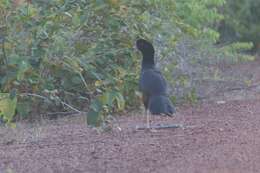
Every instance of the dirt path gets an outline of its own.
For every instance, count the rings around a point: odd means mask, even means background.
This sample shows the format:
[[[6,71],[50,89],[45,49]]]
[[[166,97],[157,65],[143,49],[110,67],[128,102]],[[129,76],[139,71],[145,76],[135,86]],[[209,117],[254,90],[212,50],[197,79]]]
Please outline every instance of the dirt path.
[[[260,168],[260,100],[251,100],[249,101],[231,101],[223,104],[207,103],[194,107],[184,107],[179,109],[176,118],[154,117],[152,122],[161,123],[181,123],[190,127],[183,129],[174,129],[160,130],[156,132],[135,131],[133,126],[144,123],[144,117],[138,116],[132,116],[119,118],[119,124],[121,131],[116,128],[109,132],[99,133],[92,129],[87,128],[83,123],[54,123],[53,125],[41,126],[26,129],[19,127],[12,134],[13,139],[6,137],[10,132],[0,128],[0,173],[9,172],[19,173],[23,172],[44,173],[58,172],[73,173],[89,172],[98,173],[119,173],[126,172],[143,173],[147,172],[164,173],[240,173],[258,173]]]

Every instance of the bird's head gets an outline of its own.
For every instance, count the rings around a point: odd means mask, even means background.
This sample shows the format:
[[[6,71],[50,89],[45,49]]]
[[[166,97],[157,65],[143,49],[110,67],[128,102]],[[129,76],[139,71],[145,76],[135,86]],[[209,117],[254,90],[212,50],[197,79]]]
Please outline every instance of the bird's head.
[[[143,55],[152,55],[153,57],[155,50],[154,52],[154,48],[153,45],[149,42],[143,39],[138,39],[136,42],[136,46],[138,50],[142,52]]]

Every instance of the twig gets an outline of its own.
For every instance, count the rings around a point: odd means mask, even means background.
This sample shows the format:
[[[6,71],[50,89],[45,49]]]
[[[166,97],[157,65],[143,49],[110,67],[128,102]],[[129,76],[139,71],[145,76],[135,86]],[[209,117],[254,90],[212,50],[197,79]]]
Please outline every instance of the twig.
[[[91,90],[89,89],[85,79],[84,78],[80,70],[74,70],[76,69],[72,67],[69,63],[65,62],[63,63],[68,67],[74,72],[75,72],[80,76],[81,80],[83,83],[86,89],[87,93],[91,93]],[[68,59],[72,59],[70,57],[66,57]]]
[[[40,98],[44,100],[50,100],[48,98],[37,94],[31,93],[22,93],[19,95],[24,96],[31,96]]]
[[[161,125],[150,126],[150,129],[161,129],[176,128],[183,128],[183,125],[181,124],[173,124],[165,125],[159,124]],[[136,126],[136,130],[144,130],[149,129],[145,126],[139,126],[141,127]]]
[[[260,86],[260,82],[256,82],[258,83],[255,83],[249,86],[241,87],[236,87],[227,89],[226,91],[242,90],[246,90],[256,88]]]
[[[59,99],[60,102],[64,105],[68,107],[76,112],[80,113],[82,112],[78,110],[65,102],[63,102],[63,101]]]
[[[76,98],[80,99],[89,101],[89,98],[85,97],[81,95],[80,96]],[[64,92],[64,93],[69,95],[72,96],[77,96],[77,95],[71,92],[65,91]]]
[[[48,98],[37,94],[31,93],[22,93],[19,95],[26,96],[31,96],[40,98],[44,100],[51,100]],[[68,107],[72,110],[78,113],[82,113],[83,112],[79,110],[70,105],[63,101],[59,99],[60,103]]]
[[[68,112],[55,112],[45,113],[44,115],[50,116],[61,115],[66,116],[67,115],[71,115],[78,114],[78,112],[72,111]]]
[[[87,84],[81,72],[78,72],[79,75],[88,93],[89,92],[90,94],[90,89],[89,89]]]

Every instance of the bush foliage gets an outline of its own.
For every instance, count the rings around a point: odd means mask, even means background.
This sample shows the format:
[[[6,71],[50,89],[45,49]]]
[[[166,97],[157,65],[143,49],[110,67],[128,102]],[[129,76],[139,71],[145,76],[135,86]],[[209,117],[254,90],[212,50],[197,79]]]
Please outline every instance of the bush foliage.
[[[260,42],[260,19],[259,21],[260,15],[260,1],[250,0],[242,0],[234,1],[236,0],[231,0],[226,2],[226,3],[222,8],[222,12],[225,17],[225,18],[221,23],[220,27],[220,31],[223,35],[222,40],[225,41],[235,41],[252,42],[255,44],[255,48]]]
[[[136,40],[139,36],[153,41],[160,40],[165,46],[159,50],[164,57],[170,54],[177,42],[187,35],[197,38],[204,39],[211,43],[217,41],[219,36],[218,32],[214,30],[216,22],[224,17],[218,13],[217,8],[226,2],[222,0],[194,0],[180,1],[166,0],[162,1],[158,0],[133,1],[129,0],[50,0],[46,1],[40,0],[28,1],[22,0],[18,1],[4,0],[0,2],[0,30],[0,42],[2,49],[0,56],[0,89],[1,97],[5,97],[5,101],[0,101],[0,115],[9,123],[13,118],[15,109],[17,113],[17,117],[34,118],[43,113],[62,111],[88,112],[88,124],[100,125],[104,118],[114,113],[139,106],[140,102],[137,83],[140,69],[140,55],[133,49]]]

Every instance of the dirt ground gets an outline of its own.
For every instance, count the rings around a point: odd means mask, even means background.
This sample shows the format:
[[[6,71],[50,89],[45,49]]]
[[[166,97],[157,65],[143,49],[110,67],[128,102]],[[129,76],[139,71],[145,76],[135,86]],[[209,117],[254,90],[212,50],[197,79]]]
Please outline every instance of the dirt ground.
[[[221,97],[215,97],[215,99],[207,100],[195,106],[189,106],[177,107],[177,113],[174,118],[164,117],[152,117],[152,124],[183,124],[184,128],[170,129],[166,129],[154,131],[136,130],[136,125],[145,125],[145,117],[139,113],[127,116],[117,117],[118,121],[110,130],[104,131],[88,128],[83,117],[74,117],[58,119],[57,121],[44,121],[37,124],[28,124],[18,123],[15,129],[0,127],[0,173],[129,173],[169,173],[260,173],[260,87],[256,86],[246,90],[241,89],[226,93]],[[232,68],[238,71],[247,73],[252,71],[253,75],[252,85],[260,82],[260,60],[250,63],[246,63]]]
[[[260,169],[260,100],[234,101],[215,103],[204,103],[194,107],[188,106],[180,108],[175,118],[159,117],[153,117],[153,124],[163,123],[164,124],[183,124],[185,128],[157,130],[156,132],[140,131],[135,131],[135,125],[139,125],[144,124],[145,118],[140,115],[124,117],[119,118],[118,124],[111,129],[113,130],[106,132],[102,132],[86,127],[84,122],[57,122],[47,125],[42,125],[24,128],[22,125],[18,125],[16,129],[1,129],[0,134],[0,173],[10,173],[27,173],[31,172],[36,173],[66,172],[71,173],[75,172],[112,173],[132,172],[139,173],[151,172],[162,173],[233,173],[257,173]]]

